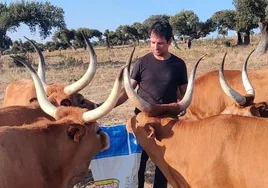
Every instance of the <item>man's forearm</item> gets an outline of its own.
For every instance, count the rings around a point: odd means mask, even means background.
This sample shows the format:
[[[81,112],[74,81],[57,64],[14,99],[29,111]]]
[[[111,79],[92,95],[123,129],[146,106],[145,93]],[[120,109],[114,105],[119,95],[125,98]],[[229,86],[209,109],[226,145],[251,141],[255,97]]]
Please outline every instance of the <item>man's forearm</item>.
[[[115,106],[115,107],[119,106],[125,102],[128,98],[128,97],[125,91],[123,92],[122,92]]]

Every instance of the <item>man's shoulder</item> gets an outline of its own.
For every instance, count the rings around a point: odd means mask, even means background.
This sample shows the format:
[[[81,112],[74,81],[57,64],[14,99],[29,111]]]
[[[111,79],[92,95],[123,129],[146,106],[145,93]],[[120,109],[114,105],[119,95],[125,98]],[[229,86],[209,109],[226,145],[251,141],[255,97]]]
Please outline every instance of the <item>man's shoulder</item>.
[[[185,64],[185,61],[181,58],[173,54],[171,54],[172,61],[177,63],[184,64]]]
[[[138,58],[136,62],[138,64],[143,64],[148,62],[151,61],[152,55],[152,53],[148,53]]]
[[[152,53],[148,53],[144,55],[139,58],[139,60],[144,61],[150,59],[148,58],[152,58]]]

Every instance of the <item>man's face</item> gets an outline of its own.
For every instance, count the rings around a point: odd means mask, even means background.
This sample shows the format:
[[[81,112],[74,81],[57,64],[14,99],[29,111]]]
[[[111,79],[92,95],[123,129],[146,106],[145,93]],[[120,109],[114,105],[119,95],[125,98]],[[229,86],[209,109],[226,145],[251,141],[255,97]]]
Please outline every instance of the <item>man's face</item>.
[[[154,55],[157,56],[164,56],[168,53],[168,49],[171,42],[171,38],[168,42],[165,38],[166,37],[161,37],[157,35],[152,32],[150,36],[151,44],[150,42],[151,46],[151,49]]]

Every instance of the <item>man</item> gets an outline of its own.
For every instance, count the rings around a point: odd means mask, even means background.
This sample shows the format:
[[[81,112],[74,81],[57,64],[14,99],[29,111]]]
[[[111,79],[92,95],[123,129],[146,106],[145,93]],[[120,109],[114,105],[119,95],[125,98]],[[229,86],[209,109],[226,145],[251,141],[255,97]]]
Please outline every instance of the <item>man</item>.
[[[172,41],[172,28],[170,24],[165,22],[156,21],[149,29],[151,52],[140,58],[138,60],[135,64],[131,76],[131,84],[134,89],[137,85],[139,86],[137,93],[145,100],[150,103],[159,104],[165,104],[177,102],[181,100],[184,95],[186,91],[188,81],[187,78],[187,71],[186,66],[183,60],[177,57],[169,52],[169,47]],[[147,153],[144,150],[141,157],[140,167],[138,176],[139,180],[139,188],[144,188],[144,174],[146,167],[146,163],[148,159]],[[155,174],[154,184],[153,188],[163,188],[167,187],[167,180],[159,169],[160,168],[156,167]],[[127,96],[125,92],[123,92],[120,97],[117,103],[117,106],[122,104],[127,100]],[[136,108],[134,112],[137,114],[141,111]]]

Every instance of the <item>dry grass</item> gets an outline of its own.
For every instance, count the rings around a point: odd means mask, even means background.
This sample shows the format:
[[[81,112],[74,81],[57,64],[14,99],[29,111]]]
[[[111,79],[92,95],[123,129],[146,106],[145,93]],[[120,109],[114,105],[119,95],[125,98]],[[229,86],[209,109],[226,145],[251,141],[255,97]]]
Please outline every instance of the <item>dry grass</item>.
[[[218,70],[219,65],[225,52],[229,52],[226,58],[226,69],[241,69],[243,61],[249,52],[256,47],[255,41],[250,45],[246,47],[226,47],[218,42],[198,41],[200,42],[193,42],[192,49],[184,49],[184,44],[180,44],[181,50],[177,50],[172,47],[170,48],[171,52],[185,60],[189,73],[193,66],[193,65],[202,54],[208,54],[200,64],[196,75],[200,75],[213,70]],[[110,49],[102,48],[95,48],[98,59],[98,67],[96,75],[93,80],[82,92],[90,100],[97,102],[102,102],[107,98],[113,85],[114,80],[118,70],[127,60],[132,48],[127,46]],[[69,50],[44,53],[48,65],[47,76],[47,81],[56,83],[61,82],[66,83],[70,83],[79,78],[85,71],[86,67],[87,66],[80,63],[86,63],[89,59],[87,51],[80,49],[81,50],[73,51]],[[31,78],[24,68],[9,68],[11,59],[7,56],[3,56],[0,60],[0,70],[1,74],[0,85],[0,100],[2,101],[4,89],[11,81],[22,78]],[[130,103],[126,102],[126,103],[116,108],[110,113],[99,121],[101,124],[108,125],[123,123],[133,114],[133,107],[131,107]],[[251,58],[248,67],[249,70],[268,69],[268,54],[260,56],[254,53]],[[136,48],[135,55],[134,57],[139,57],[149,52],[149,48],[145,45]],[[151,187],[151,183],[153,180],[153,167],[149,166],[147,173],[147,187]],[[70,58],[74,58],[77,62],[78,66],[74,64],[67,66],[63,63],[58,63]],[[29,55],[32,59],[36,59],[36,54],[31,54]]]

